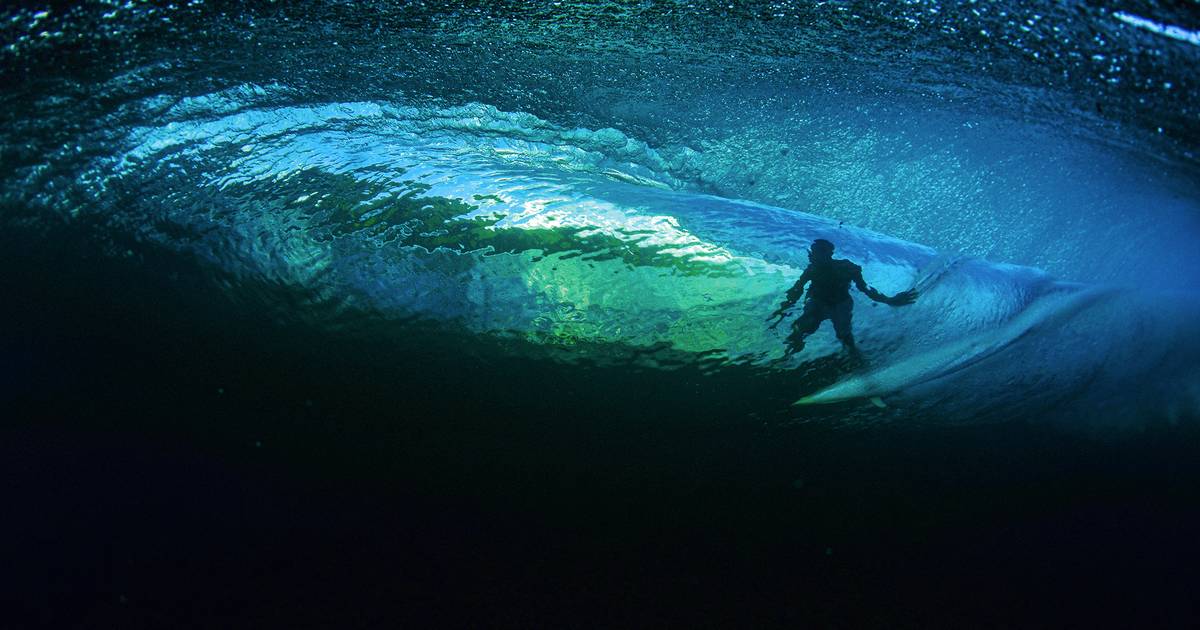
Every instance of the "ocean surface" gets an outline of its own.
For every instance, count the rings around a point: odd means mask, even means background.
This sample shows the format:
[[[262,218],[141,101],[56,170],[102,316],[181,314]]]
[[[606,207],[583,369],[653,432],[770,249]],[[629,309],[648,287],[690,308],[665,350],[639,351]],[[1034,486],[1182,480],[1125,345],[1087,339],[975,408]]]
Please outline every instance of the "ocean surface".
[[[0,627],[1195,627],[1200,613],[1200,45],[1200,6],[1194,2],[348,2],[240,3],[233,1],[33,3],[0,11],[0,532]],[[859,358],[844,352],[827,322],[797,355],[784,355],[792,315],[776,328],[767,320],[807,265],[808,245],[827,238],[885,295],[916,288],[917,303],[893,309],[854,292]]]

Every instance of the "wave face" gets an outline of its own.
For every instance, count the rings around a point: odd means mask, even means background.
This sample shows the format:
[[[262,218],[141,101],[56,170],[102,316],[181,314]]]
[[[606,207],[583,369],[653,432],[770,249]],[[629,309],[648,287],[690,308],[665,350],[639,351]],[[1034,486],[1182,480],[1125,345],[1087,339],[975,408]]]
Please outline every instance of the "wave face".
[[[16,10],[5,16],[4,72],[22,87],[3,96],[4,228],[49,241],[81,231],[113,258],[157,253],[200,264],[207,284],[283,320],[392,336],[420,330],[503,342],[504,351],[553,362],[668,370],[684,365],[793,378],[796,398],[853,374],[825,360],[839,349],[826,327],[799,357],[783,360],[783,330],[767,329],[765,319],[804,267],[808,243],[829,238],[885,294],[921,286],[919,303],[894,310],[859,299],[854,326],[877,384],[848,399],[882,395],[910,415],[962,422],[1046,416],[1104,426],[1195,417],[1200,401],[1196,295],[1200,264],[1195,138],[1197,47],[1184,35],[1146,24],[1177,24],[1185,15],[1128,18],[1102,8],[963,8],[768,4],[629,7],[615,3],[563,8],[359,5],[227,12],[213,5],[166,8],[88,5],[60,13]]]

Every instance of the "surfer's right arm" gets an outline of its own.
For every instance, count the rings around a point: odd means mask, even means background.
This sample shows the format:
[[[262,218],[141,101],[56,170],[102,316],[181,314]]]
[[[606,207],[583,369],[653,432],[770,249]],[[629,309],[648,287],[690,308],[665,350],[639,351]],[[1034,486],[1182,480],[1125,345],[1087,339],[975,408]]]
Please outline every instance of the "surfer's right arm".
[[[917,299],[917,291],[914,289],[910,289],[892,296],[888,296],[880,292],[866,283],[862,275],[861,268],[856,266],[854,272],[853,281],[859,290],[869,297],[872,300],[892,306],[903,306],[911,304]]]

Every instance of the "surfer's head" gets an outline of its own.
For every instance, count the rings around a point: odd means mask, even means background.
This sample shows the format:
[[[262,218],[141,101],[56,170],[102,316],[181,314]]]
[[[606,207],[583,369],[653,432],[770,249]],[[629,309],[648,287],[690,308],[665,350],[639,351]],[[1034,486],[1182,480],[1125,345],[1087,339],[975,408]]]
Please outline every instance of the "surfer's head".
[[[810,247],[809,255],[810,261],[826,261],[831,259],[835,249],[833,243],[824,239],[816,239]]]

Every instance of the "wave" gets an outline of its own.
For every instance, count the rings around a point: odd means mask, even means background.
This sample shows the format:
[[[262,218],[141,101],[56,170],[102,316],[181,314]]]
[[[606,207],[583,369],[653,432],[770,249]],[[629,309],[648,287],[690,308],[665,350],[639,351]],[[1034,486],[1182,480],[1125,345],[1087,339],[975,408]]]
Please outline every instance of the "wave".
[[[971,392],[936,407],[939,417],[971,420],[1024,406],[1047,391],[1085,399],[1095,392],[1074,387],[1087,375],[1108,369],[1130,384],[1163,377],[1161,365],[1175,366],[1167,381],[1188,378],[1187,315],[1176,315],[1175,325],[1156,320],[1161,301],[1121,297],[1126,310],[1088,308],[1101,290],[1068,291],[1045,271],[945,253],[825,217],[699,192],[676,177],[682,163],[614,130],[564,129],[526,114],[506,113],[485,105],[433,108],[366,102],[264,108],[243,101],[269,97],[272,90],[244,87],[232,92],[161,103],[152,124],[132,128],[75,180],[90,204],[57,209],[72,222],[100,226],[119,251],[156,248],[204,263],[212,282],[232,294],[247,294],[262,286],[276,287],[290,295],[278,318],[311,320],[330,329],[367,318],[381,325],[423,321],[446,331],[521,342],[512,348],[568,364],[586,362],[665,370],[690,363],[794,374],[796,391],[807,403],[873,397],[898,391],[915,396],[914,410],[951,392]],[[839,351],[832,334],[817,333],[803,356],[782,360],[784,331],[765,328],[765,318],[804,267],[807,245],[816,237],[834,241],[840,255],[860,263],[869,282],[888,294],[916,286],[923,292],[918,304],[897,310],[863,302],[854,317],[860,344],[878,370],[864,374],[847,373],[823,360]],[[1064,355],[1052,346],[1088,321],[1104,344]],[[1111,368],[1110,358],[1132,343],[1155,359],[1132,361],[1141,369]],[[1126,340],[1106,332],[1150,321],[1146,338]],[[1003,375],[986,365],[1018,360],[1023,371]],[[1095,321],[1077,311],[1108,313]],[[968,389],[946,382],[971,379]]]
[[[1195,284],[1200,263],[1190,238],[1198,230],[1194,165],[1195,46],[1146,29],[1145,24],[1188,26],[1186,14],[1166,7],[1134,15],[1103,6],[945,7],[859,3],[767,8],[756,3],[628,6],[601,2],[544,9],[522,5],[461,9],[456,3],[366,3],[225,9],[206,3],[170,7],[86,5],[68,11],[8,9],[0,33],[0,69],[14,77],[37,77],[2,96],[4,162],[39,178],[6,184],[6,190],[42,191],[53,173],[71,181],[94,158],[111,157],[131,130],[174,123],[196,129],[234,115],[314,129],[338,126],[359,137],[409,130],[468,142],[528,163],[606,172],[611,178],[804,211],[950,252],[1041,268],[1063,279],[1170,287],[1161,270],[1174,269]],[[58,205],[86,205],[86,197]]]

